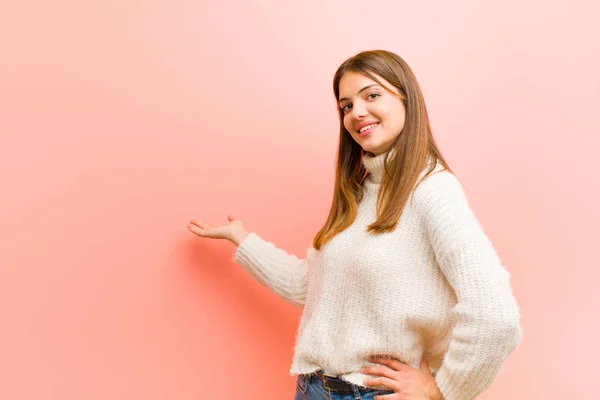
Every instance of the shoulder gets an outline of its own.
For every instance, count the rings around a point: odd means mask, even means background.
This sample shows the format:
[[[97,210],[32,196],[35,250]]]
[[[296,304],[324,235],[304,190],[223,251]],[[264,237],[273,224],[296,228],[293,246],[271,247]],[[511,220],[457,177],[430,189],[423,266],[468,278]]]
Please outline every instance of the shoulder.
[[[457,176],[452,172],[445,169],[442,165],[438,163],[433,171],[420,181],[414,191],[413,206],[419,211],[427,213],[441,209],[454,208],[461,208],[468,207],[468,203],[465,191],[463,185]]]
[[[420,178],[421,180],[415,190],[415,196],[419,196],[421,197],[446,195],[458,192],[465,192],[462,184],[458,177],[452,172],[446,169],[440,164],[439,162],[431,173],[423,178],[423,177],[427,172],[429,168],[425,170]]]

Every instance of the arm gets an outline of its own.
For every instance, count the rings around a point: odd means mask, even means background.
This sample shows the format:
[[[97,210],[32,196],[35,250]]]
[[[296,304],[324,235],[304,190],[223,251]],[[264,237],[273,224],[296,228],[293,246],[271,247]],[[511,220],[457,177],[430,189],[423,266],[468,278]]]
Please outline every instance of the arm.
[[[505,360],[520,342],[521,336],[519,309],[512,292],[507,272],[469,205],[460,181],[450,172],[442,171],[426,178],[415,191],[415,201],[422,218],[437,261],[457,297],[457,303],[453,310],[454,328],[448,350],[441,366],[435,377],[437,385],[446,400],[470,400],[488,388],[501,369]]]
[[[255,233],[251,232],[240,240],[234,256],[234,261],[245,268],[257,281],[285,300],[300,307],[304,305],[308,284],[308,263],[306,259],[300,259],[278,248],[273,244],[262,239]]]

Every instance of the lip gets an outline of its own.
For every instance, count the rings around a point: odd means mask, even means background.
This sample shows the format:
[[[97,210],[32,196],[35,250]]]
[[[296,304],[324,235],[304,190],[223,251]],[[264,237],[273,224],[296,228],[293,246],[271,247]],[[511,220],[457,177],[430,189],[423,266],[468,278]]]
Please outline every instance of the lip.
[[[369,136],[378,126],[378,124],[373,127],[368,129],[363,132],[359,133],[359,136],[364,137]]]
[[[357,132],[358,134],[360,130],[360,129],[365,126],[373,124],[378,124],[381,122],[377,121],[364,121],[366,122],[362,122],[356,125],[355,128]]]

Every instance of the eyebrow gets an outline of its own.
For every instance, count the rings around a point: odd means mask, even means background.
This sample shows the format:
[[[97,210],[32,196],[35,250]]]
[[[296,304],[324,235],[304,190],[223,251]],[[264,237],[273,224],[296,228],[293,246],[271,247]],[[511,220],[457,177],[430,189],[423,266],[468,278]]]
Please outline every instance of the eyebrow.
[[[357,94],[359,94],[364,91],[372,87],[377,86],[381,86],[377,84],[374,84],[366,86],[359,90]],[[346,98],[342,98],[338,100],[338,104],[345,100],[349,100]]]

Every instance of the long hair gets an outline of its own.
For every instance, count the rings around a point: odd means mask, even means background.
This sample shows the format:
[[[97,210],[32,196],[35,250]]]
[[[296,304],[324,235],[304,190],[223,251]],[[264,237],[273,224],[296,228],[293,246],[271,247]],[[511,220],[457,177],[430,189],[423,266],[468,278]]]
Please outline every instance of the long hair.
[[[377,218],[366,230],[378,234],[395,230],[411,192],[420,184],[417,180],[429,161],[433,161],[421,181],[433,172],[437,162],[441,163],[445,170],[452,172],[439,150],[432,133],[424,99],[416,78],[407,64],[400,56],[386,50],[373,50],[359,53],[343,62],[334,75],[333,86],[336,102],[339,98],[339,84],[343,75],[350,71],[360,73],[386,87],[373,73],[383,78],[398,90],[406,111],[405,127],[392,145],[393,152],[388,151],[385,158],[383,175],[377,201]],[[346,129],[343,122],[344,114],[340,107],[336,107],[339,113],[340,125],[339,143],[333,201],[326,221],[313,240],[313,247],[318,250],[336,235],[351,225],[356,217],[358,206],[363,197],[363,181],[368,173],[361,162],[365,152]]]

